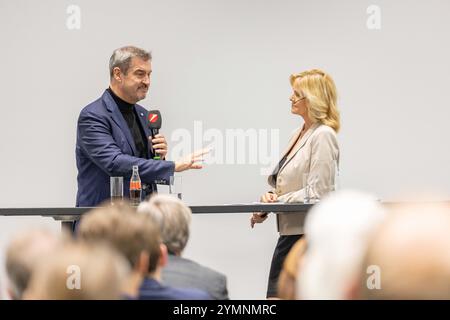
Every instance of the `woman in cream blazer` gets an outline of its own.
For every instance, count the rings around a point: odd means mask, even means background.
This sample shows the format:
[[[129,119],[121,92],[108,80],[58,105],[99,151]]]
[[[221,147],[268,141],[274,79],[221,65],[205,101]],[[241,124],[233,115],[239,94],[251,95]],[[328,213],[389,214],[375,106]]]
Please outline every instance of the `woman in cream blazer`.
[[[292,75],[290,79],[293,92],[290,98],[291,103],[291,112],[302,117],[303,125],[293,135],[278,165],[269,177],[268,182],[272,189],[261,197],[261,202],[269,203],[274,202],[304,202],[307,183],[311,195],[319,198],[331,190],[334,183],[334,171],[339,159],[339,150],[336,135],[340,127],[339,112],[337,106],[337,94],[334,82],[330,76],[321,70],[316,69]],[[301,213],[278,213],[277,218],[277,225],[280,236],[276,246],[272,260],[268,283],[267,298],[277,297],[277,282],[284,260],[290,249],[303,234],[303,224],[305,215]],[[262,223],[268,216],[264,213],[254,213],[251,219],[251,227],[256,223]],[[303,179],[306,173],[307,180]]]

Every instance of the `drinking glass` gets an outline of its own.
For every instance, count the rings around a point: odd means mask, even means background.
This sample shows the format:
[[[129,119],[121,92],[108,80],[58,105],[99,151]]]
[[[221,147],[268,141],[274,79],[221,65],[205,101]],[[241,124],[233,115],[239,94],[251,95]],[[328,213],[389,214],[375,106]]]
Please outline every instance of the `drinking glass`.
[[[111,204],[119,203],[123,201],[123,177],[110,177],[110,190]]]
[[[177,176],[179,175],[175,176],[171,176],[170,178],[169,189],[169,194],[173,195],[177,197],[181,200],[182,198],[182,176]]]

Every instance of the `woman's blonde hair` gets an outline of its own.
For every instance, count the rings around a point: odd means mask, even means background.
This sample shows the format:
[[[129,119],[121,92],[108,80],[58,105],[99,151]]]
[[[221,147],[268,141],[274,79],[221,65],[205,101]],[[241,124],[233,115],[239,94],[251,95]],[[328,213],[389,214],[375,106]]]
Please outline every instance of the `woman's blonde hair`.
[[[311,70],[296,74],[290,75],[290,83],[295,92],[306,97],[309,105],[308,110],[308,115],[313,123],[319,122],[332,128],[337,132],[340,130],[340,117],[337,105],[337,92],[335,84],[330,75],[318,69]]]

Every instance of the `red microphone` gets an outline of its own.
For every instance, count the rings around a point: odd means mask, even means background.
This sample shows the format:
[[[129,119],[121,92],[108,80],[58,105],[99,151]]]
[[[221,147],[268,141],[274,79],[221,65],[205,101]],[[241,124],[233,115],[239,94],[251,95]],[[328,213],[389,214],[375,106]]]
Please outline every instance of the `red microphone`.
[[[162,123],[162,119],[161,114],[159,110],[150,110],[148,114],[148,127],[150,130],[152,138],[153,138],[159,133],[159,129],[161,129]],[[159,160],[161,159],[159,155],[156,155],[152,158],[155,160]]]

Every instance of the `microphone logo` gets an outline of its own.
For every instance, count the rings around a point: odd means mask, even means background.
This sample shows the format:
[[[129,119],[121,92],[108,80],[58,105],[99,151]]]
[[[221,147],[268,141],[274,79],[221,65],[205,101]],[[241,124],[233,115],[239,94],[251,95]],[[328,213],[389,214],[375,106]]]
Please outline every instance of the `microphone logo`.
[[[152,123],[156,123],[158,120],[158,114],[150,114],[149,117],[149,122]]]

